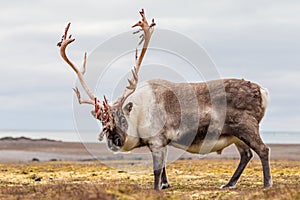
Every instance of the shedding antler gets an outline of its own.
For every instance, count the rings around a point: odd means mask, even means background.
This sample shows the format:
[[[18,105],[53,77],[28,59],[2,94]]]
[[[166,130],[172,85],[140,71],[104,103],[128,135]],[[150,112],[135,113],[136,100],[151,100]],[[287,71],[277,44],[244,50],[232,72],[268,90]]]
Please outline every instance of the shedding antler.
[[[71,23],[68,23],[67,27],[65,29],[64,35],[62,36],[62,40],[56,45],[60,47],[60,52],[61,56],[68,65],[70,65],[77,75],[80,82],[87,95],[88,95],[90,99],[84,99],[82,98],[78,88],[77,87],[73,88],[74,92],[75,92],[77,97],[80,104],[90,104],[95,106],[96,119],[101,114],[101,110],[104,110],[104,106],[97,100],[97,98],[92,92],[87,85],[84,79],[84,74],[86,70],[86,61],[87,53],[84,54],[83,68],[81,72],[76,65],[67,57],[66,53],[66,49],[69,44],[75,41],[75,40],[76,39],[72,38],[72,35],[66,36],[68,35],[68,31],[70,27]]]
[[[139,55],[138,54],[138,49],[136,49],[135,57],[136,63],[135,67],[131,70],[132,74],[132,78],[127,80],[129,84],[126,88],[121,97],[117,100],[113,106],[114,107],[122,107],[122,106],[125,101],[136,89],[138,81],[138,75],[142,61],[147,50],[150,39],[154,29],[155,23],[153,18],[150,26],[146,19],[144,9],[142,9],[139,13],[141,14],[142,20],[133,25],[132,28],[139,26],[141,29],[137,31],[134,32],[134,34],[138,33],[143,30],[143,34],[139,37],[141,37],[141,41],[139,42],[139,46],[143,41],[144,43],[142,49]]]
[[[66,49],[69,44],[75,41],[72,35],[68,36],[68,31],[70,27],[70,22],[67,26],[60,42],[56,45],[60,47],[60,53],[65,62],[67,62],[76,73],[81,84],[86,93],[89,97],[89,99],[83,99],[78,88],[77,87],[73,88],[74,91],[80,104],[90,104],[95,106],[95,117],[101,121],[103,126],[108,129],[112,129],[114,126],[112,111],[114,108],[121,107],[125,101],[135,90],[137,86],[138,80],[138,73],[143,59],[147,49],[153,30],[154,25],[155,27],[154,19],[152,19],[152,23],[149,25],[146,19],[145,14],[143,8],[140,12],[141,17],[142,15],[142,20],[138,22],[134,25],[132,27],[140,26],[142,28],[134,33],[137,33],[143,31],[139,45],[144,42],[142,49],[138,56],[138,51],[136,48],[135,60],[136,58],[136,66],[132,70],[132,78],[128,80],[129,84],[120,98],[116,102],[113,106],[110,106],[104,95],[104,101],[100,102],[96,96],[92,92],[87,85],[84,79],[84,74],[86,70],[86,59],[87,55],[85,52],[84,57],[83,68],[81,72],[76,65],[71,61],[69,59],[66,54]]]

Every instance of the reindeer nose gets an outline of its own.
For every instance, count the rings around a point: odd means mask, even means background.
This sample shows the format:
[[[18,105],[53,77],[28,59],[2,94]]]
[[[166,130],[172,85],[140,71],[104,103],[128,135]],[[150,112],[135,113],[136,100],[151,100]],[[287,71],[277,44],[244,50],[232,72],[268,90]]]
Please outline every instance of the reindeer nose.
[[[115,145],[120,146],[122,146],[122,143],[120,138],[118,137],[116,137],[114,141]]]

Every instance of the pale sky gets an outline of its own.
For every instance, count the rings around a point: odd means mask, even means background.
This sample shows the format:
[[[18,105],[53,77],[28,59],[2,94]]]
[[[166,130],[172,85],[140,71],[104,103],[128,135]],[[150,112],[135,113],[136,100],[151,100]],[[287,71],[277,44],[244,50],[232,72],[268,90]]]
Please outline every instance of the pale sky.
[[[149,18],[155,17],[157,28],[166,29],[181,33],[202,46],[208,53],[216,65],[222,77],[244,78],[260,84],[269,89],[271,100],[261,128],[266,131],[299,131],[300,110],[300,2],[296,0],[281,1],[277,0],[263,1],[259,0],[249,1],[217,0],[195,1],[124,1],[120,0],[116,1],[57,1],[26,0],[28,1],[2,1],[0,9],[0,64],[1,68],[0,79],[0,130],[74,130],[72,90],[77,77],[62,60],[59,55],[59,49],[55,46],[60,39],[66,24],[72,22],[71,31],[76,39],[70,50],[70,55],[76,62],[81,63],[82,56],[84,51],[91,52],[101,43],[118,34],[131,30],[130,26],[140,19],[138,12],[141,8],[145,8],[146,14]],[[90,114],[86,113],[86,118],[91,118]]]

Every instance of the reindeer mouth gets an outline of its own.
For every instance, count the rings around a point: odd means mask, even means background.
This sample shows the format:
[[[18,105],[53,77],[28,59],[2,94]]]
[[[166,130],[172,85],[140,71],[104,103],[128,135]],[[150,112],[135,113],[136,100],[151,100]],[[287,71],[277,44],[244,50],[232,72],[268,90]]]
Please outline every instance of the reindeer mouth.
[[[122,136],[118,135],[115,131],[117,130],[111,131],[105,127],[100,134],[99,136],[99,140],[102,141],[104,136],[106,135],[107,145],[109,149],[115,152],[115,151],[119,151],[124,144],[124,139],[123,141]]]
[[[122,145],[121,140],[119,139],[115,140],[117,139],[114,140],[108,139],[107,144],[110,150],[114,151],[115,152],[120,150]]]

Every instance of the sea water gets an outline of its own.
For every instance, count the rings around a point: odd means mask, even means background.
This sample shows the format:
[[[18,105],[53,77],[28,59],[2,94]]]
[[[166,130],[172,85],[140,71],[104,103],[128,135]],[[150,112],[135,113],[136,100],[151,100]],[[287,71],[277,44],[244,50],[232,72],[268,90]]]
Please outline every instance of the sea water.
[[[74,131],[0,131],[0,138],[7,137],[26,137],[34,139],[39,139],[44,138],[63,141],[68,142],[99,142],[98,139],[99,132],[93,131],[78,132]],[[261,134],[263,141],[268,144],[300,144],[300,131],[291,132],[267,131],[262,131]]]

